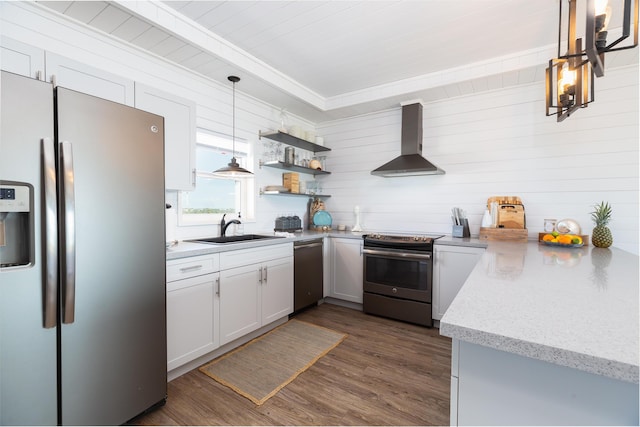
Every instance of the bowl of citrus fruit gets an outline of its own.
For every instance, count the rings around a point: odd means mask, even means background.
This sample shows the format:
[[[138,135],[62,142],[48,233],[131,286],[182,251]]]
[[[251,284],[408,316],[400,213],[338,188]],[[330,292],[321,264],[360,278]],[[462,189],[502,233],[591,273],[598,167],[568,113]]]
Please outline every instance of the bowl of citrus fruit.
[[[571,247],[581,247],[584,245],[582,237],[578,235],[570,234],[561,234],[556,231],[555,232],[544,234],[541,240],[543,244],[550,246]]]

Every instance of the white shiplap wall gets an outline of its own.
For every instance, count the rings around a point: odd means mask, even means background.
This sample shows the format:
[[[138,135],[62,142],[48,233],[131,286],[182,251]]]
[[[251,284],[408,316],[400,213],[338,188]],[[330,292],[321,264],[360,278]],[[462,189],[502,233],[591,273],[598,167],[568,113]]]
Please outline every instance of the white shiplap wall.
[[[638,66],[607,70],[605,77],[596,80],[596,101],[560,123],[544,114],[544,82],[424,104],[424,156],[445,170],[446,175],[396,178],[373,177],[369,172],[399,154],[401,108],[318,125],[318,133],[324,135],[332,149],[327,162],[332,175],[325,180],[326,191],[334,196],[326,203],[336,222],[352,225],[354,221],[353,206],[360,206],[362,227],[366,230],[451,233],[450,208],[456,206],[466,210],[470,218],[471,234],[478,234],[487,198],[496,195],[512,195],[521,197],[525,206],[529,236],[534,239],[542,229],[544,218],[573,218],[580,223],[585,234],[590,234],[593,227],[589,214],[593,205],[605,199],[613,206],[613,219],[611,223],[615,246],[638,253],[638,186],[639,173]]]
[[[336,223],[354,224],[354,205],[361,207],[361,224],[365,230],[408,232],[433,232],[450,233],[450,208],[456,206],[466,209],[470,217],[472,234],[477,234],[486,199],[493,195],[519,195],[526,206],[529,233],[532,238],[541,230],[543,218],[574,218],[582,224],[585,233],[591,234],[590,210],[593,204],[605,199],[614,206],[612,229],[616,246],[638,254],[638,66],[607,70],[607,76],[596,81],[596,102],[561,123],[544,116],[544,82],[430,103],[426,100],[424,111],[424,155],[447,171],[447,175],[388,179],[371,176],[369,172],[399,154],[400,108],[318,125],[318,132],[332,149],[326,164],[333,175],[321,177],[326,193],[334,195],[325,202]],[[230,87],[217,84],[176,65],[27,3],[2,2],[0,17],[3,35],[63,56],[196,101],[198,125],[230,134],[231,96]],[[257,173],[256,188],[280,182],[280,171],[257,168],[263,145],[257,139],[258,130],[278,127],[280,106],[272,106],[242,94],[240,82],[237,96],[236,135],[251,142],[256,154],[253,170]],[[273,220],[280,213],[305,214],[305,198],[258,197],[256,203],[257,219],[245,227],[246,232],[265,231],[273,227]],[[177,227],[175,215],[168,213],[168,235],[178,239],[218,234],[218,227]],[[310,128],[314,124],[293,116],[291,122]],[[177,192],[167,192],[167,201],[176,206]]]

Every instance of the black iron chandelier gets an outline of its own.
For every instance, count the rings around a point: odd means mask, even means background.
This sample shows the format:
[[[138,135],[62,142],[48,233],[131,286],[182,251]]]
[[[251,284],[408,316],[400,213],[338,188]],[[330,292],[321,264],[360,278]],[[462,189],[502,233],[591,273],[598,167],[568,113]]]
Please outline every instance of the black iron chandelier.
[[[560,0],[559,7],[558,56],[549,61],[549,65],[546,71],[546,116],[557,115],[557,122],[563,121],[579,108],[584,108],[594,101],[594,78],[604,76],[605,53],[638,47],[638,0],[618,0],[623,2],[622,8],[623,12],[620,37],[607,43],[609,32],[608,25],[612,16],[612,10],[608,0],[581,0],[580,4],[584,6],[584,10],[578,10],[578,0]],[[576,16],[580,14],[585,16],[584,39],[578,36]],[[563,22],[566,30],[566,46],[563,54],[562,44]],[[620,45],[633,34],[633,44]],[[563,17],[563,4],[568,1],[568,12]]]

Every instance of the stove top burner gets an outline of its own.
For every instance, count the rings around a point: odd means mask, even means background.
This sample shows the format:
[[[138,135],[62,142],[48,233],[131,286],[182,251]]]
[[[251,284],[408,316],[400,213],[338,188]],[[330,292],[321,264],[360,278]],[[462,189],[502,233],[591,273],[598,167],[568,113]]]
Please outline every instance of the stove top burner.
[[[428,252],[433,250],[433,241],[438,238],[442,237],[442,235],[386,235],[374,233],[375,234],[364,235],[364,246],[370,248],[384,248],[396,250]]]
[[[442,235],[387,235],[375,233],[364,236],[365,240],[381,242],[392,243],[414,244],[430,243],[434,240],[438,238],[442,237]]]

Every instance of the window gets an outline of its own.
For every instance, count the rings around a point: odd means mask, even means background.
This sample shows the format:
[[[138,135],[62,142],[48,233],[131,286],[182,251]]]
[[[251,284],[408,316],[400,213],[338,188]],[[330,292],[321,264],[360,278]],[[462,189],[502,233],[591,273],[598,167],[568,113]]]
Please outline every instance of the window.
[[[228,164],[233,156],[233,141],[231,137],[215,133],[199,128],[196,135],[196,187],[194,191],[182,191],[179,200],[179,225],[195,225],[216,224],[220,222],[223,214],[227,214],[227,219],[237,218],[237,212],[241,212],[243,220],[252,219],[254,215],[254,191],[253,178],[247,178],[239,180],[223,179],[213,176],[212,172]],[[239,164],[245,167],[250,163],[250,143],[236,139],[235,146],[235,156]]]

